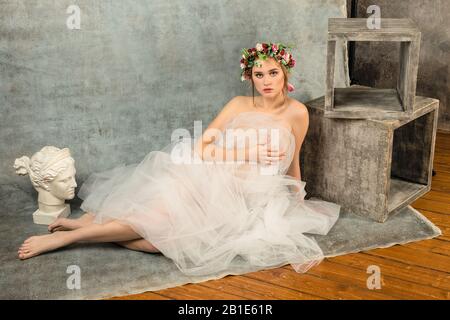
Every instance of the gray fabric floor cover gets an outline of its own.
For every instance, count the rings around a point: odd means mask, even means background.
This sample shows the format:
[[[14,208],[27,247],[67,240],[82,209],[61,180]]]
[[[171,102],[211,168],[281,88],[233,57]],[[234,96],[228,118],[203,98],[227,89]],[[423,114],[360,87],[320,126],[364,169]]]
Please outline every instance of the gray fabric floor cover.
[[[48,233],[46,226],[33,224],[31,215],[35,208],[35,200],[30,197],[17,198],[18,192],[11,192],[12,196],[1,203],[0,214],[3,218],[0,227],[0,299],[96,299],[163,289],[190,283],[194,283],[221,278],[227,275],[236,275],[260,270],[260,268],[246,264],[242,259],[236,258],[227,272],[205,277],[189,277],[181,273],[173,262],[161,254],[151,254],[129,250],[112,243],[79,243],[23,261],[17,258],[17,249],[26,238],[32,235]],[[315,236],[327,257],[335,256],[432,238],[441,235],[440,230],[416,210],[409,206],[387,219],[386,223],[379,223],[355,215],[343,213],[327,236]],[[71,218],[76,218],[82,214],[78,204],[72,204]],[[79,275],[79,289],[74,281],[74,275]],[[18,212],[15,208],[23,208]]]

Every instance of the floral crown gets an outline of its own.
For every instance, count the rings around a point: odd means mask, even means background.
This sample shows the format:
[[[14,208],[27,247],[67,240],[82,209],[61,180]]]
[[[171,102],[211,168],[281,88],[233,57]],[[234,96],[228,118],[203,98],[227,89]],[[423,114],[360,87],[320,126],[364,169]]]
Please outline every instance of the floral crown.
[[[250,80],[249,76],[247,72],[250,69],[255,65],[259,67],[262,65],[257,60],[258,59],[266,60],[269,57],[273,57],[284,65],[288,71],[295,66],[296,61],[293,59],[292,54],[287,51],[287,48],[294,48],[294,45],[286,45],[279,43],[257,43],[255,48],[245,48],[241,49],[242,57],[240,61],[241,73],[241,81]]]

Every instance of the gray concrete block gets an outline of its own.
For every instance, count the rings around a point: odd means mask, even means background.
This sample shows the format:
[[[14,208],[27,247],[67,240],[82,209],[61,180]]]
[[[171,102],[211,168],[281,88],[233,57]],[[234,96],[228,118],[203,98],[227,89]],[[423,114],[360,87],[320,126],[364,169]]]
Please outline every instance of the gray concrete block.
[[[367,217],[382,223],[391,215],[408,205],[431,189],[432,170],[439,104],[439,100],[420,96],[415,97],[414,111],[410,118],[382,120],[370,119],[337,119],[325,117],[325,96],[305,103],[309,111],[310,125],[301,152],[301,162],[302,180],[306,181],[307,197],[313,196],[338,203],[342,206],[342,210]]]

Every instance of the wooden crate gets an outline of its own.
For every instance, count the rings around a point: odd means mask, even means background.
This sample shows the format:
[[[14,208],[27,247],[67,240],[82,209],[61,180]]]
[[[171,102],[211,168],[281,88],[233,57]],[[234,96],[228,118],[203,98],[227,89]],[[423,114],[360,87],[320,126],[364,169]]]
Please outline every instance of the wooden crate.
[[[381,29],[370,29],[366,27],[367,18],[329,18],[328,24],[327,66],[326,79],[325,108],[324,117],[337,118],[366,119],[406,119],[414,113],[414,100],[416,92],[417,73],[419,61],[420,43],[421,33],[411,19],[391,19],[381,18]],[[400,42],[400,54],[399,61],[400,65],[396,88],[392,89],[364,88],[334,88],[334,78],[336,47],[336,41],[395,41]]]
[[[307,198],[314,196],[341,204],[342,210],[368,217],[382,223],[392,214],[403,208],[430,190],[431,186],[433,158],[438,115],[439,100],[420,96],[415,97],[414,111],[409,119],[395,120],[360,119],[337,119],[324,117],[325,105],[325,96],[305,103],[309,111],[310,123],[301,152],[301,162],[302,180],[306,182]]]

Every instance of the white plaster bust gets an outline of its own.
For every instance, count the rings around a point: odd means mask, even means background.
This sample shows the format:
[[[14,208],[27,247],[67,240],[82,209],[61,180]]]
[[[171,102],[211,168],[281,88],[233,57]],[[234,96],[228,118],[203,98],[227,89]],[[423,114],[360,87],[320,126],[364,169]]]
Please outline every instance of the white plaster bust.
[[[70,213],[70,205],[64,201],[69,200],[74,198],[76,185],[75,176],[76,172],[73,159],[68,148],[59,149],[53,146],[45,146],[30,158],[23,156],[15,160],[14,165],[17,174],[22,175],[29,175],[32,185],[38,193],[38,201],[39,209],[33,213],[33,222],[39,224],[50,224],[60,217],[67,217]]]

